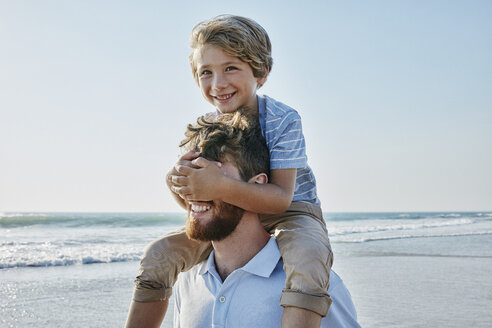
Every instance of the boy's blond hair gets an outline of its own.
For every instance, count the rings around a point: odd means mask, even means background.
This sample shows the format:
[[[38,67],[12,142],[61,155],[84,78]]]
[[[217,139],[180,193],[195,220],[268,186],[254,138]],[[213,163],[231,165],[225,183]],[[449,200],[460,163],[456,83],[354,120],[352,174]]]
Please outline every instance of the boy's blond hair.
[[[271,43],[267,33],[263,27],[253,20],[245,17],[230,15],[220,15],[211,19],[200,22],[192,30],[190,43],[192,51],[189,57],[191,68],[195,79],[198,84],[198,78],[197,67],[194,54],[199,47],[208,44],[216,46],[222,49],[225,53],[236,57],[249,64],[252,69],[254,77],[258,78],[263,77],[272,70],[273,61],[271,54]]]

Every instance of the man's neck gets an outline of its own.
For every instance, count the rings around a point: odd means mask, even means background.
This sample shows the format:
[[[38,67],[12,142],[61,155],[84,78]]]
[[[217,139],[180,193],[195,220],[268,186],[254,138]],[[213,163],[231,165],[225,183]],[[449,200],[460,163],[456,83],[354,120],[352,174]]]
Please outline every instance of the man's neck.
[[[244,266],[268,243],[270,236],[264,229],[259,220],[257,214],[245,212],[243,217],[233,233],[221,241],[216,241],[212,242],[214,248],[216,269],[223,281],[227,278],[227,276],[235,270]]]

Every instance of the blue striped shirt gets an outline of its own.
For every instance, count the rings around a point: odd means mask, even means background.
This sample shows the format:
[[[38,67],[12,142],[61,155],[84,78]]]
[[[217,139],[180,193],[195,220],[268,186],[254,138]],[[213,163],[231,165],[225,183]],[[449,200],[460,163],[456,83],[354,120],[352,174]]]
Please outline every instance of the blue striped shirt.
[[[302,201],[320,205],[316,190],[316,181],[313,173],[307,162],[304,135],[303,137],[301,119],[297,111],[288,106],[265,95],[258,97],[259,117],[262,133],[265,138],[270,154],[270,167],[272,170],[277,169],[297,168],[297,173],[293,201]]]

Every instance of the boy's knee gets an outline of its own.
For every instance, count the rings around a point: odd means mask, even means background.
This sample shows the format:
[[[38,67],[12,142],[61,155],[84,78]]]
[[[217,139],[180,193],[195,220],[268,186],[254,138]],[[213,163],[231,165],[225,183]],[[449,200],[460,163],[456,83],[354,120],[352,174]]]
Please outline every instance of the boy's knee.
[[[290,231],[287,235],[284,231],[279,231],[275,234],[283,257],[289,256],[298,260],[307,259],[318,258],[320,259],[332,257],[332,251],[328,236],[325,236],[317,234],[312,234],[308,232],[301,234],[291,234]]]
[[[161,263],[169,259],[173,252],[172,248],[166,236],[152,242],[146,247],[141,263]]]
[[[178,263],[183,259],[185,250],[188,248],[186,244],[190,242],[188,238],[185,235],[184,230],[180,229],[160,237],[152,242],[146,247],[141,263],[144,264],[157,265]]]

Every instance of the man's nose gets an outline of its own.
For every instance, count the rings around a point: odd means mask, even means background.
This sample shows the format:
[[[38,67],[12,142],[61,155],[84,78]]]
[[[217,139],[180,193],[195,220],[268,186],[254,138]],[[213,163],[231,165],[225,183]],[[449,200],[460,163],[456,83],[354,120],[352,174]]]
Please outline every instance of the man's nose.
[[[212,83],[212,88],[216,90],[220,90],[225,88],[226,86],[227,88],[228,82],[226,76],[223,74],[219,73],[214,75]]]

